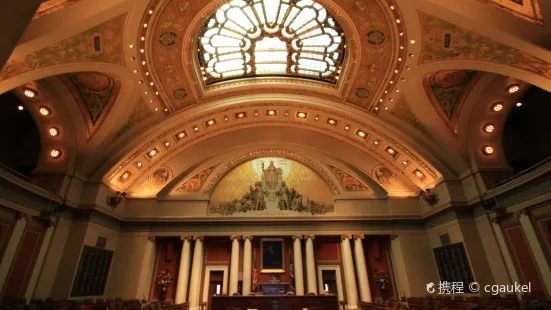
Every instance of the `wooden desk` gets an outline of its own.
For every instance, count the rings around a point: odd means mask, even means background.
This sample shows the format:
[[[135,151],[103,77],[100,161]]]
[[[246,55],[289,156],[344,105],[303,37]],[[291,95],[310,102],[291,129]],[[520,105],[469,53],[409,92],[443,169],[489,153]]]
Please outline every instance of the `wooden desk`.
[[[302,310],[306,309],[311,310],[339,310],[338,296],[330,295],[332,296],[212,296],[211,301],[210,310],[247,310],[251,309],[260,310]]]

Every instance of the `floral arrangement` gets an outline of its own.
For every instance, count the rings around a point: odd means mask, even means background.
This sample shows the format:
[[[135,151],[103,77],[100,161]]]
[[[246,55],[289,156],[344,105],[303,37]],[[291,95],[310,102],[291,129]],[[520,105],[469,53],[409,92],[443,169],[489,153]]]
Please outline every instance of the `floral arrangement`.
[[[375,277],[377,286],[382,290],[386,290],[387,289],[390,282],[388,273],[384,271],[384,269],[380,267],[377,269],[375,269]]]
[[[159,273],[157,284],[158,284],[159,292],[166,292],[172,280],[172,276],[169,270],[170,269],[165,269],[165,270]]]

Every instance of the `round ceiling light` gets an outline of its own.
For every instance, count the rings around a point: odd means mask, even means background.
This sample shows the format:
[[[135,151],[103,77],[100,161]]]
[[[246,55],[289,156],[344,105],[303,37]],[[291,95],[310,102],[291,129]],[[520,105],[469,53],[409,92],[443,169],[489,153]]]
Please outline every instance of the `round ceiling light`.
[[[492,106],[492,110],[495,112],[497,112],[501,111],[504,107],[502,103],[497,103]]]
[[[524,104],[521,102],[517,102],[516,105],[518,107],[520,107]]]
[[[58,136],[59,132],[59,130],[57,128],[53,127],[52,126],[49,130],[49,134],[54,137],[57,136]]]
[[[520,86],[517,84],[513,84],[508,87],[508,92],[511,94],[518,92],[520,90]]]
[[[494,153],[494,148],[490,146],[485,146],[483,149],[484,154],[486,155],[490,155]]]
[[[40,114],[44,115],[45,116],[49,115],[50,114],[50,110],[48,108],[44,107],[40,107],[39,110]]]
[[[36,96],[37,92],[35,90],[28,88],[24,88],[23,93],[26,97],[30,98],[34,98]]]
[[[484,130],[486,133],[490,133],[494,131],[495,130],[495,126],[492,124],[487,124],[486,126],[485,124]]]
[[[52,149],[50,152],[50,156],[53,158],[59,158],[61,155],[61,151],[58,149]]]
[[[20,111],[23,111],[24,109],[25,108],[21,105],[20,105],[16,108]]]

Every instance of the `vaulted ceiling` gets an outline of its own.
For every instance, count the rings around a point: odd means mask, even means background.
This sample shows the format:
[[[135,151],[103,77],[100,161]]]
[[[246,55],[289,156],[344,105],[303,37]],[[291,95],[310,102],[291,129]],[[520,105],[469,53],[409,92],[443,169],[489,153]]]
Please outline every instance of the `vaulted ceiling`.
[[[85,180],[104,183],[114,190],[126,191],[135,197],[209,195],[205,188],[242,163],[258,157],[278,156],[298,162],[320,176],[339,195],[346,195],[347,184],[366,189],[362,196],[415,196],[420,189],[433,187],[444,180],[458,180],[466,173],[483,169],[509,169],[501,148],[501,135],[508,112],[530,84],[551,91],[551,54],[545,45],[551,32],[545,21],[546,14],[551,12],[551,5],[535,1],[423,0],[317,0],[338,23],[342,31],[345,53],[334,82],[285,75],[236,78],[212,83],[207,79],[198,54],[200,34],[213,14],[228,0],[51,0],[45,2],[0,74],[0,93],[12,90],[28,105],[41,132],[42,153],[35,173],[67,172]],[[147,185],[146,180],[159,173],[164,176],[162,184]],[[391,184],[376,177],[383,171],[391,176]],[[47,134],[52,126],[60,131],[54,136]],[[36,92],[32,99],[24,92],[29,89]],[[518,91],[509,92],[511,86],[518,86]],[[59,150],[58,156],[52,157],[52,150]]]

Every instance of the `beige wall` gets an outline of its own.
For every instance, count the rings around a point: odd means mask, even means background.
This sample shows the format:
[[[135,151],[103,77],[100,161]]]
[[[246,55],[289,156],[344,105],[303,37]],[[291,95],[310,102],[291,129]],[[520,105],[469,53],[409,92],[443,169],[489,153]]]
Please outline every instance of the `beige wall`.
[[[495,280],[504,278],[500,274],[503,270],[504,266],[500,267],[499,265],[491,266],[489,259],[495,257],[497,244],[494,237],[488,222],[484,223],[484,218],[479,218],[476,222],[475,219],[455,219],[436,226],[429,229],[427,231],[431,247],[436,248],[442,246],[439,236],[447,233],[450,239],[450,243],[456,243],[463,242],[470,264],[473,274],[474,280],[482,285],[498,284]],[[479,226],[486,235],[482,238],[479,231]]]
[[[63,267],[58,269],[57,275],[52,289],[51,296],[55,299],[67,299],[65,298],[77,299],[101,297],[102,296],[70,297],[74,276],[75,277],[82,250],[84,245],[95,246],[98,236],[102,236],[107,238],[105,249],[115,251],[113,259],[116,259],[117,252],[116,251],[119,232],[88,221],[73,221],[70,228],[69,235],[65,243],[63,254],[60,263]],[[59,246],[52,241],[52,246]],[[108,279],[108,283],[111,276],[111,273]]]
[[[475,220],[484,251],[489,262],[490,262],[489,267],[493,277],[493,283],[498,284],[512,284],[513,281],[510,280],[506,266],[496,239],[490,222],[487,216],[483,215],[476,218]]]
[[[106,286],[105,297],[119,297],[125,299],[144,298],[143,294],[147,297],[147,292],[139,292],[140,288],[140,279],[148,279],[147,273],[150,272],[150,266],[145,266],[146,261],[144,256],[147,255],[146,250],[146,243],[150,242],[147,238],[148,234],[127,232],[120,234],[118,240],[118,246],[112,262],[108,281]]]
[[[432,248],[429,242],[427,234],[423,231],[411,232],[398,234],[403,255],[405,268],[407,275],[407,279],[409,282],[409,288],[412,296],[427,296],[426,285],[428,283],[433,282],[437,283],[439,280],[437,269],[433,255]]]
[[[47,252],[41,274],[40,274],[34,294],[33,298],[47,298],[51,296],[55,278],[58,271],[66,243],[69,237],[71,226],[71,221],[61,218],[59,218],[54,230],[50,246]]]

